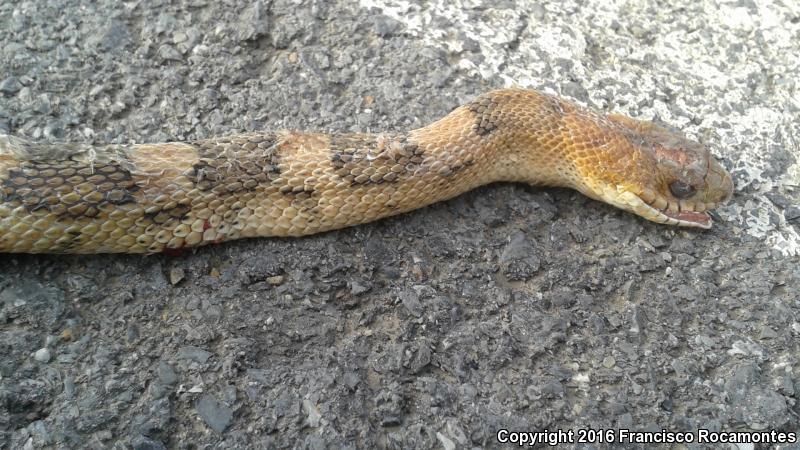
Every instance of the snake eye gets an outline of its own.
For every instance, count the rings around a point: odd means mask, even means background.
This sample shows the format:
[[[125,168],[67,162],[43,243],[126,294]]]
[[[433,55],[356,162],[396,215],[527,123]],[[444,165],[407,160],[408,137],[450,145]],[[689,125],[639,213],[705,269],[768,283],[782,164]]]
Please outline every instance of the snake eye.
[[[695,193],[695,188],[691,185],[683,181],[677,180],[669,184],[669,188],[672,194],[677,198],[683,199],[687,198],[691,196]]]

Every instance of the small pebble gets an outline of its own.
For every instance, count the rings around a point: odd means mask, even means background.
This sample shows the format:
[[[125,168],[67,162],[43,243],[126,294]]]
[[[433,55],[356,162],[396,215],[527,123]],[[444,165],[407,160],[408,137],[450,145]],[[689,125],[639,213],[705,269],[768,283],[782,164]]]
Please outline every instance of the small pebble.
[[[277,275],[275,276],[267,277],[265,281],[269,284],[275,286],[281,285],[284,281],[285,276],[281,275]]]
[[[178,377],[171,365],[165,361],[160,361],[157,368],[157,375],[162,384],[169,385],[173,384],[178,381]]]
[[[441,442],[442,445],[445,450],[454,450],[456,447],[454,442],[446,436],[441,433],[442,432],[437,432],[436,435],[437,439]]]
[[[45,363],[49,362],[51,358],[51,354],[48,348],[41,348],[35,352],[34,357],[37,361],[44,363]]]
[[[0,92],[7,94],[13,94],[19,91],[23,87],[19,81],[16,77],[11,76],[0,82]]]
[[[371,285],[368,283],[362,283],[354,279],[351,283],[351,295],[359,295],[369,291],[371,289]]]
[[[73,337],[73,332],[71,328],[66,328],[59,334],[59,338],[63,341],[71,341]]]
[[[768,326],[764,326],[761,330],[759,338],[764,339],[773,339],[777,337],[778,335],[772,328]]]
[[[304,399],[302,403],[304,411],[306,412],[308,425],[313,428],[320,426],[321,415],[319,411],[315,405],[308,399]]]
[[[418,298],[418,296],[413,290],[407,290],[402,292],[399,297],[402,302],[403,306],[407,309],[409,313],[416,317],[421,317],[423,313],[423,307]]]
[[[179,349],[178,354],[178,358],[194,361],[203,364],[211,357],[211,353],[203,349],[193,346],[186,346]]]
[[[183,268],[178,267],[174,267],[170,270],[169,279],[170,277],[170,282],[173,286],[176,285],[185,278],[185,272]]]
[[[222,433],[229,425],[233,416],[233,412],[230,408],[226,407],[210,395],[204,394],[200,399],[196,407],[197,412],[207,425],[212,429],[218,433]]]
[[[791,205],[784,210],[784,216],[787,221],[792,221],[800,218],[800,206]]]

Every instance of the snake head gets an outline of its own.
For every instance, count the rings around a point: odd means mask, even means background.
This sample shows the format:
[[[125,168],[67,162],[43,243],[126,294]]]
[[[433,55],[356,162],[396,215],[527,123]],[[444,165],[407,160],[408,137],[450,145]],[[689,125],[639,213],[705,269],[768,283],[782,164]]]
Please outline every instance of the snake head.
[[[640,121],[617,115],[610,115],[604,119],[594,120],[593,126],[604,130],[607,142],[594,152],[603,156],[594,160],[595,169],[599,168],[587,194],[658,223],[708,229],[713,225],[709,211],[728,200],[732,194],[734,186],[730,175],[702,144],[688,139],[680,133],[649,122]]]

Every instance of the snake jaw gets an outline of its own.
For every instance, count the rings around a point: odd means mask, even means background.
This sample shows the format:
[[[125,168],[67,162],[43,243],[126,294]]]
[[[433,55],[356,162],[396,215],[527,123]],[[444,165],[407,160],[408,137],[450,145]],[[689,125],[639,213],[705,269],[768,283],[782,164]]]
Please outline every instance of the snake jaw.
[[[590,196],[601,200],[619,208],[633,213],[653,222],[670,225],[708,229],[712,227],[713,221],[707,210],[714,208],[716,204],[707,203],[701,204],[695,204],[693,209],[684,209],[688,204],[681,205],[672,203],[659,196],[652,197],[652,192],[645,192],[640,195],[630,191],[627,187],[619,185],[615,186],[604,184],[592,190]],[[652,198],[648,203],[644,198]]]
[[[706,210],[684,209],[679,205],[676,211],[671,202],[667,207],[661,208],[657,208],[646,202],[634,193],[628,191],[620,194],[620,197],[628,204],[626,209],[654,222],[664,224],[707,229],[711,229],[713,222],[711,216]],[[713,204],[706,204],[702,206],[712,207],[717,206]]]

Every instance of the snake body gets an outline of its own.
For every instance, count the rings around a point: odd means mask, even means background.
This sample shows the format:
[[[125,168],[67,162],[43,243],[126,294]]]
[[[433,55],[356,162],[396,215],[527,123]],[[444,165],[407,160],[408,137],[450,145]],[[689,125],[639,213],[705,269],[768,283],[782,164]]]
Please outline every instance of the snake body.
[[[0,135],[0,252],[61,253],[152,253],[256,236],[302,236],[358,224],[416,209],[449,198],[490,182],[507,181],[569,187],[658,223],[709,228],[712,222],[707,212],[730,196],[733,188],[730,176],[702,145],[652,123],[588,110],[562,99],[532,90],[504,89],[486,93],[430,125],[405,133],[364,134],[360,133],[258,132],[187,142],[127,145],[38,144],[9,135]]]

